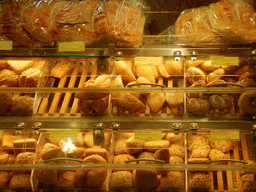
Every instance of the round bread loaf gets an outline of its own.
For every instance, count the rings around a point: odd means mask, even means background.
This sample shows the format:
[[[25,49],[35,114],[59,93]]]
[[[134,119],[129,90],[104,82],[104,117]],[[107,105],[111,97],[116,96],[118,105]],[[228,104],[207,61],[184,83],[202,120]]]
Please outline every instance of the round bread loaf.
[[[169,73],[171,75],[183,75],[184,73],[184,65],[182,61],[168,60],[166,62],[166,69]]]
[[[210,107],[210,103],[206,100],[200,98],[196,99],[198,98],[192,98],[187,101],[187,108],[188,112],[191,112],[192,114],[201,115],[205,115],[209,113]]]

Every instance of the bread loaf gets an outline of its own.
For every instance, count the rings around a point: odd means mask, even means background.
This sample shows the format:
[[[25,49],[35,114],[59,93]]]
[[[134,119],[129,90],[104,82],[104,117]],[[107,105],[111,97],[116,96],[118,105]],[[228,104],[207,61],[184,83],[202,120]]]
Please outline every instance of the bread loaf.
[[[8,69],[5,69],[1,71],[0,76],[0,86],[5,85],[8,87],[18,87],[19,83],[19,77],[15,72]]]
[[[37,87],[39,79],[40,73],[41,75],[41,70],[40,70],[36,68],[30,68],[26,70],[21,73],[19,81],[19,86],[22,87]]]
[[[55,66],[51,69],[51,75],[57,78],[59,78],[63,77],[63,76],[68,74],[68,71],[69,73],[71,69],[72,70],[75,66],[75,62],[71,61],[58,61]]]
[[[34,98],[33,98],[29,96],[20,96],[14,99],[13,100],[12,110],[13,114],[20,115],[32,115],[33,113]]]

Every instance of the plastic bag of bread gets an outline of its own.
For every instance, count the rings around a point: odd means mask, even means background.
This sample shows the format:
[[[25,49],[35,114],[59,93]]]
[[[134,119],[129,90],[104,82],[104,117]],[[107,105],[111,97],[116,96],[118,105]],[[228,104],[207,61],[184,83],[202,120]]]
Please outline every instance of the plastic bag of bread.
[[[99,8],[97,13],[95,16],[95,25],[100,35],[107,35],[108,38],[124,46],[133,47],[139,47],[142,43],[142,36],[144,31],[145,19],[145,15],[143,14],[143,10],[147,9],[143,1],[141,0],[105,0]]]
[[[90,45],[98,40],[96,35],[96,31],[93,22],[93,16],[95,13],[95,11],[99,4],[97,1],[91,0],[87,0],[83,1],[62,1],[54,4],[54,5],[49,16],[51,20],[57,34],[57,40],[62,41],[84,41],[86,46]]]
[[[36,39],[41,42],[47,43],[51,43],[54,42],[56,33],[54,29],[53,23],[51,21],[49,17],[49,16],[54,5],[59,0],[54,0],[44,1],[40,0],[42,1],[36,1],[31,4],[27,5],[25,9],[23,15],[23,24],[24,28],[35,39]]]
[[[191,45],[197,45],[207,43],[219,43],[221,40],[217,33],[212,30],[210,24],[209,26],[208,18],[207,16],[209,11],[209,7],[203,6],[201,7],[186,10],[181,13],[177,20],[175,24],[175,32],[177,39],[184,43]]]
[[[22,21],[22,12],[24,8],[29,2],[29,0],[19,0],[15,1],[4,1],[2,5],[2,11],[3,9],[2,18],[2,22],[4,22],[3,27],[4,32],[7,36],[13,40],[18,42],[23,45],[27,47],[41,47],[42,45],[41,43],[32,38],[30,34],[24,29]]]

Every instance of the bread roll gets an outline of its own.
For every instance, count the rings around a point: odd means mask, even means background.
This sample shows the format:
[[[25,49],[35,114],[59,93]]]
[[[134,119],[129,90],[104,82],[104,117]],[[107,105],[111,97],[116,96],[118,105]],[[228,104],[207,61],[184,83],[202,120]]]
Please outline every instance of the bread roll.
[[[154,153],[146,151],[142,152],[141,154],[139,154],[137,158],[140,159],[154,159]],[[153,161],[138,161],[138,164],[155,164],[155,162]]]
[[[161,65],[157,65],[158,69],[158,70],[160,74],[161,75],[166,78],[167,78],[167,79],[171,77],[171,76],[167,70],[165,65],[163,64],[159,64]]]
[[[8,87],[18,87],[19,83],[19,77],[15,72],[8,69],[5,69],[1,71],[0,76],[0,86],[5,85]]]
[[[9,157],[8,153],[0,153],[0,164],[6,164],[8,162],[9,158]]]
[[[75,187],[75,173],[71,171],[67,171],[59,175],[57,182],[54,186],[55,188],[64,189],[71,189]]]
[[[36,154],[32,152],[25,152],[23,153],[19,153],[16,158],[15,164],[33,164],[33,163],[36,159]]]
[[[1,189],[8,188],[9,181],[11,177],[10,173],[9,173],[5,171],[0,171],[0,187]]]
[[[123,80],[127,82],[137,81],[136,80],[136,79],[132,70],[130,67],[132,65],[132,61],[130,60],[126,61],[122,60],[118,61],[114,61],[115,66],[118,72],[122,77]]]
[[[132,160],[136,158],[132,155],[128,154],[122,154],[114,156],[113,160],[113,164],[125,164],[125,161]],[[136,164],[136,162],[131,162],[132,164]]]
[[[160,182],[160,189],[163,190],[184,190],[185,183],[185,179],[184,172],[180,171],[170,171],[166,176],[162,176]]]
[[[141,77],[147,78],[151,83],[155,83],[155,77],[154,72],[152,66],[148,65],[137,65],[136,68],[136,74]]]
[[[187,108],[188,112],[191,112],[192,114],[199,115],[205,115],[209,113],[210,108],[210,104],[207,100],[194,98],[192,98],[187,101]]]
[[[145,170],[141,169],[143,170],[136,170],[135,175],[135,179],[134,184],[136,188],[141,189],[150,189],[156,187],[157,185],[158,180],[157,179],[157,171],[153,169],[149,170]]]
[[[223,75],[224,77],[225,73],[224,69],[220,68],[221,69],[218,69],[214,71],[213,72],[208,74],[207,78],[207,82],[209,83],[213,81],[219,80]]]
[[[176,156],[170,156],[169,160],[169,164],[174,165],[180,164],[184,164],[184,159],[182,157]]]
[[[7,60],[0,60],[0,70],[6,69],[8,66]]]
[[[75,66],[75,62],[71,61],[63,60],[65,61],[58,61],[55,66],[51,69],[51,75],[57,78],[59,78],[63,77],[63,76],[68,74]]]
[[[178,144],[171,144],[169,148],[170,157],[171,156],[176,156],[180,157],[184,159],[185,157],[185,148],[182,146]]]
[[[52,185],[56,184],[58,180],[57,169],[51,168],[53,169],[43,169],[37,168],[39,169],[35,169],[34,173],[36,178],[42,183],[46,185]],[[47,165],[51,165],[51,164],[55,165],[57,163],[54,161],[50,161],[52,162],[48,162]],[[38,161],[37,164],[43,163],[42,162],[42,161]],[[46,165],[44,164],[43,164],[41,165]]]
[[[59,155],[63,154],[62,158],[63,157],[65,157],[65,155],[61,150],[61,148],[55,145],[50,143],[46,143],[43,147],[43,148],[41,156],[42,159],[45,160],[51,159]]]
[[[15,154],[21,153],[23,149],[24,150],[31,152],[35,152],[36,148],[36,146],[37,140],[33,138],[25,138],[27,139],[23,139],[15,140],[13,143],[13,145],[15,149],[13,150],[15,150]]]
[[[256,92],[243,92],[245,93],[241,94],[238,100],[238,106],[241,114],[256,114],[256,108],[255,101],[252,101],[252,97],[253,99],[256,95]]]
[[[85,148],[84,156],[87,157],[91,155],[97,154],[102,156],[107,162],[108,160],[109,154],[107,150],[103,148],[87,148],[86,150]]]
[[[132,154],[141,153],[143,148],[143,145],[144,141],[142,140],[136,140],[133,138],[128,138],[130,139],[126,140],[126,151],[128,154]]]
[[[147,104],[150,108],[153,113],[156,113],[160,111],[164,105],[166,99],[165,94],[166,93],[160,92],[154,92],[150,93],[147,97]]]
[[[243,192],[244,191],[255,191],[256,189],[255,179],[255,175],[253,174],[246,174],[241,177],[242,183]]]
[[[29,96],[20,96],[14,99],[13,100],[12,110],[13,114],[20,115],[32,115],[33,113],[34,98],[33,98]]]
[[[184,66],[182,61],[167,60],[166,63],[166,68],[170,75],[174,75],[178,76],[179,75],[183,75],[184,73]]]
[[[210,179],[208,173],[204,173],[196,172],[194,173],[192,173],[188,184],[189,189],[196,190],[210,190],[211,185],[210,184]]]
[[[192,60],[188,60],[186,61],[186,65],[189,69],[189,67],[196,67],[200,65],[206,61],[202,60],[194,60],[196,61]]]
[[[154,152],[158,150],[159,149],[164,148],[168,148],[170,143],[169,141],[165,140],[152,140],[150,141],[145,141],[144,144],[144,148],[149,151]]]
[[[233,150],[233,149],[236,145],[236,141],[230,140],[212,140],[210,143],[211,148],[216,149],[220,149],[222,152],[227,153],[231,150]]]
[[[183,106],[184,102],[184,93],[180,92],[170,92],[166,93],[166,101],[169,107],[172,107],[177,108]]]
[[[205,78],[205,73],[200,69],[196,67],[191,67],[187,69],[186,73],[188,82],[191,84],[192,84],[200,80],[201,80],[205,81],[206,77]]]
[[[220,95],[214,94],[209,97],[209,102],[212,108],[217,109],[226,109],[230,107],[232,103],[232,97],[226,94]]]
[[[203,71],[208,72],[212,72],[222,67],[220,66],[222,65],[213,65],[211,64],[211,60],[207,60],[205,61],[199,66]]]
[[[22,190],[21,189],[25,190],[26,189],[31,189],[30,174],[17,174],[13,176],[10,181],[9,188],[9,189],[13,190],[18,189]]]
[[[208,145],[201,145],[203,146],[198,146],[198,148],[193,148],[189,157],[192,158],[204,158],[208,157],[210,150],[210,146]]]
[[[115,147],[115,155],[125,154],[126,152],[126,139],[120,139],[116,141],[115,144],[114,149]]]
[[[180,133],[177,135],[173,133],[167,133],[166,137],[166,141],[167,139],[170,143],[171,144],[175,143],[179,143],[183,144],[184,142],[184,134],[182,133]]]
[[[132,173],[128,171],[117,171],[119,172],[114,172],[110,175],[109,188],[111,190],[116,190],[120,189],[121,190],[129,188],[132,188],[133,186],[132,177]]]
[[[16,135],[12,132],[8,131],[5,131],[3,135],[2,146],[3,149],[8,152],[13,152],[14,150],[13,142],[16,140],[23,139],[24,139],[24,135]]]

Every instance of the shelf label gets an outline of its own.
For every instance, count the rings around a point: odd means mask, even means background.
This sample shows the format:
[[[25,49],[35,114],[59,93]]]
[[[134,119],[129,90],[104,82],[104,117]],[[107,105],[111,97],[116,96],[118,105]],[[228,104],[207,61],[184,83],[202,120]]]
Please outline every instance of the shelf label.
[[[211,65],[225,65],[238,66],[239,64],[239,57],[232,57],[216,56],[212,56],[211,59]]]
[[[0,41],[0,50],[12,50],[13,48],[13,41]]]
[[[60,129],[56,130],[51,130],[50,133],[50,139],[65,139],[63,138],[77,139],[78,134],[78,130],[71,130]]]
[[[135,65],[147,66],[160,65],[163,63],[163,57],[135,57]]]
[[[240,140],[240,132],[237,130],[212,130],[211,133],[211,139],[224,140]]]
[[[162,138],[162,131],[152,130],[135,130],[134,133],[134,139],[141,140],[161,140]]]
[[[0,139],[2,139],[3,135],[3,130],[0,130]]]
[[[144,37],[143,41],[144,45],[160,45],[161,44],[161,40],[160,37]]]
[[[58,45],[58,51],[61,52],[74,52],[85,51],[85,43],[83,42],[67,42],[63,43],[59,42]]]

